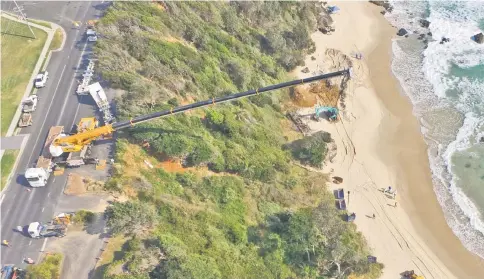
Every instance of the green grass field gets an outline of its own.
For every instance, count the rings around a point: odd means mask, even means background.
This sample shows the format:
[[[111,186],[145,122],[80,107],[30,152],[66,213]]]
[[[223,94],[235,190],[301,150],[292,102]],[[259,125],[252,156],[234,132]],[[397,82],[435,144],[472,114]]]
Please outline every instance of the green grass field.
[[[7,179],[10,173],[15,162],[17,156],[19,152],[18,150],[6,150],[1,160],[0,171],[1,169],[1,181],[0,190],[3,189],[6,185]]]
[[[33,28],[35,34],[37,39],[31,38],[31,34],[28,27],[24,24],[9,20],[2,17],[1,22],[2,29],[1,32],[1,71],[2,75],[1,84],[1,136],[5,135],[8,129],[17,108],[21,100],[38,59],[47,38],[47,33],[39,29]]]

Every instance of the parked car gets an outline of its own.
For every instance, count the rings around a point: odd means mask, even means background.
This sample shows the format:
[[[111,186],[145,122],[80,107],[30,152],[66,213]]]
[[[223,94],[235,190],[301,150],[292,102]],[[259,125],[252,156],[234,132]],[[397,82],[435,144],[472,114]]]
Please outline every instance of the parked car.
[[[46,71],[41,73],[40,73],[36,76],[35,83],[36,84],[34,84],[36,88],[40,88],[45,87],[46,83],[48,79],[48,72]]]

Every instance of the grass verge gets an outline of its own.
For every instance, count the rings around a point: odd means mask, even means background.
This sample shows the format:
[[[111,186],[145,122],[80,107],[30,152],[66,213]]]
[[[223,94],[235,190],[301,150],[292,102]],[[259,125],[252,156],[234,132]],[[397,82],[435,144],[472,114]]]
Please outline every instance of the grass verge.
[[[39,25],[44,26],[48,28],[52,28],[52,27],[51,23],[39,20],[28,19],[28,21]]]
[[[130,238],[119,235],[118,236],[111,238],[105,248],[104,252],[102,253],[100,261],[97,263],[93,277],[93,279],[102,279],[105,271],[109,264],[110,263],[119,260],[123,258],[123,244]]]
[[[56,50],[60,48],[63,40],[63,34],[60,28],[57,28],[55,32],[49,50]]]
[[[32,28],[37,38],[33,39],[27,25],[3,18],[1,18],[2,31],[1,36],[1,71],[2,75],[1,84],[1,134],[2,136],[6,134],[16,110],[21,100],[32,73],[38,60],[43,47],[47,38],[47,33],[42,30],[36,28]]]
[[[1,164],[0,168],[1,172],[1,181],[0,190],[4,190],[3,189],[6,185],[8,176],[11,172],[14,165],[19,152],[19,150],[6,150],[1,160]]]

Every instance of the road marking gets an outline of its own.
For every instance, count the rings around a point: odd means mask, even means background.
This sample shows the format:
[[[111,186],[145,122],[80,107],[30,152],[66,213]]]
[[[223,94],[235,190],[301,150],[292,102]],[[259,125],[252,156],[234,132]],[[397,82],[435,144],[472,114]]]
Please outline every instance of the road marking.
[[[54,176],[53,181],[54,184],[56,178]]]
[[[44,242],[40,251],[43,252],[44,250],[48,239],[46,237],[44,241]]]
[[[36,145],[42,133],[43,128],[48,117],[47,117],[49,113],[54,100],[59,86],[61,81],[62,81],[62,77],[64,73],[66,66],[67,65],[65,65],[61,73],[58,84],[57,85],[47,111],[45,115],[45,117],[35,142],[33,146],[35,148]],[[33,154],[36,152],[32,152],[28,160],[28,164],[26,167],[27,169],[30,164]]]
[[[42,209],[42,212],[44,212],[45,208],[44,206]]]
[[[29,247],[32,243],[32,240],[30,240],[29,245]]]
[[[58,126],[61,120],[67,103],[67,100],[70,98],[65,98],[64,103],[61,110],[56,126]],[[85,52],[87,45],[87,40],[84,45],[84,47],[82,51],[77,64],[76,67],[79,68],[80,64]],[[70,93],[71,94],[72,91],[71,91],[74,80],[76,80],[76,74],[74,74],[72,79],[68,90],[67,91],[67,97]],[[78,107],[80,105],[79,101],[78,103]]]
[[[40,251],[41,252],[43,252],[45,248],[48,238],[45,238],[44,241],[43,245]],[[41,258],[42,254],[43,253],[39,253],[39,255],[36,261],[37,262],[39,262]]]
[[[50,197],[50,193],[51,195],[50,191],[47,196],[48,197]]]
[[[2,195],[1,199],[0,197],[0,205],[2,203],[5,197],[5,195]]]

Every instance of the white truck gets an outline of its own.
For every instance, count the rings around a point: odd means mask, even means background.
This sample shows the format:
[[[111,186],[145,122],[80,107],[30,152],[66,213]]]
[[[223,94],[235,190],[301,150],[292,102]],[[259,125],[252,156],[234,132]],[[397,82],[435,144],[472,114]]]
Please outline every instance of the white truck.
[[[22,101],[23,106],[22,107],[22,111],[25,113],[27,113],[35,111],[36,109],[38,99],[37,95],[32,95]]]
[[[29,236],[33,238],[52,237],[63,237],[66,235],[67,227],[65,224],[42,224],[39,222],[34,222],[28,225],[28,232]]]
[[[54,139],[63,134],[64,130],[64,126],[53,126],[49,131],[47,138],[42,151],[42,155],[38,159],[36,165],[32,168],[28,168],[25,173],[25,177],[31,187],[41,187],[46,186],[49,178],[55,167],[55,163],[53,162],[53,158],[50,152],[49,148]]]
[[[42,72],[37,75],[35,80],[34,84],[36,88],[40,88],[45,87],[46,84],[48,79],[48,72],[46,71],[44,72]]]

